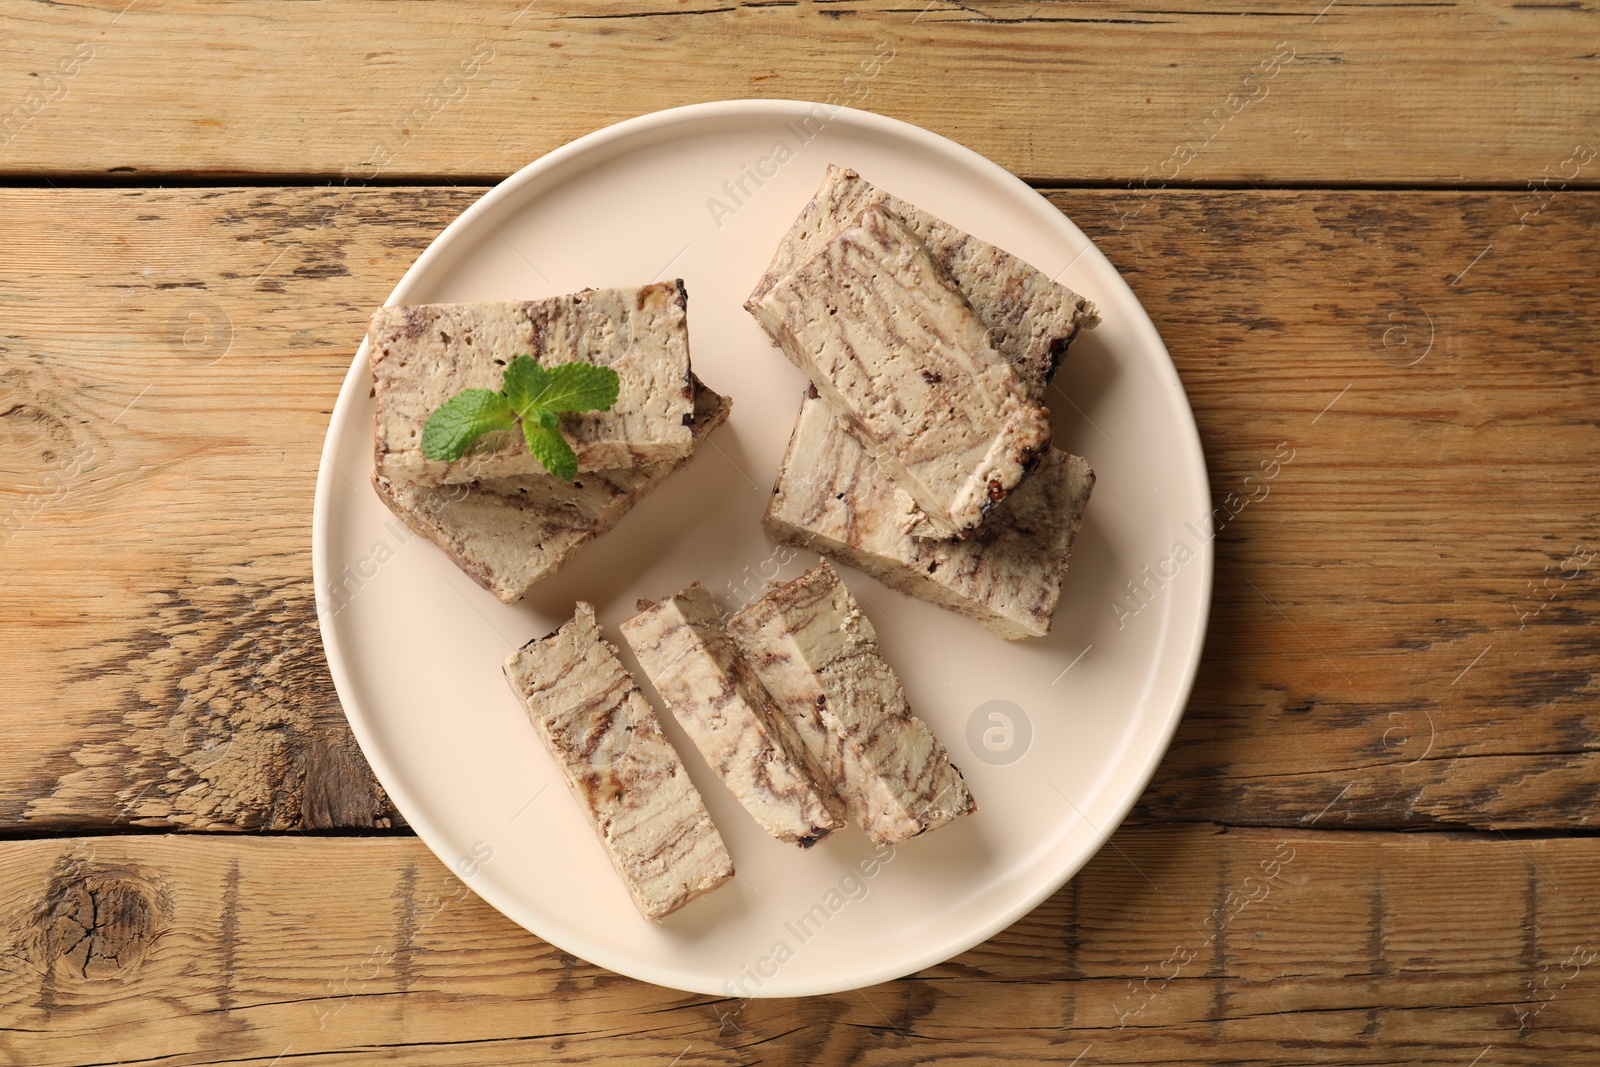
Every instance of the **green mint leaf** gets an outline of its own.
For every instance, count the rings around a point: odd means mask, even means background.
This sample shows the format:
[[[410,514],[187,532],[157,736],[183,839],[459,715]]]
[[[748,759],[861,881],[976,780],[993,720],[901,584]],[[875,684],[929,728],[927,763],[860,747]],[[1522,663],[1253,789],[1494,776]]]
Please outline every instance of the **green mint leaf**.
[[[522,424],[524,437],[532,453],[549,473],[568,482],[574,481],[577,473],[577,460],[575,452],[557,428],[543,425],[543,415],[549,415],[554,422],[554,413],[540,412],[541,418],[537,420],[525,418]]]
[[[489,431],[510,429],[514,424],[514,411],[503,395],[488,389],[469,389],[458,394],[434,411],[425,424],[421,440],[424,455],[429,459],[450,462],[460,459],[468,447],[482,434]]]
[[[503,374],[503,394],[519,416],[527,416],[529,412],[541,406],[540,399],[548,388],[548,371],[529,355],[523,354],[515,357],[506,367]]]
[[[507,367],[504,376],[504,392],[516,411],[525,418],[531,409],[541,409],[553,412],[580,412],[594,410],[609,410],[616,402],[619,391],[619,377],[613,369],[582,362],[571,362],[548,367],[541,366],[529,356],[517,356]]]
[[[559,412],[581,412],[611,409],[618,399],[620,384],[619,376],[613,368],[582,362],[571,362],[548,368],[549,390],[540,406],[548,410]]]

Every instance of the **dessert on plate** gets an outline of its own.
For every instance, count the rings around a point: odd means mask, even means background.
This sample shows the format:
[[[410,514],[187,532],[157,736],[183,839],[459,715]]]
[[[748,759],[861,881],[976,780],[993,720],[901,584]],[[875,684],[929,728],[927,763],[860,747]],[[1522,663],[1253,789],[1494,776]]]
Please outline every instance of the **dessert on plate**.
[[[579,601],[573,618],[551,635],[528,642],[505,659],[504,673],[561,773],[573,797],[587,817],[642,915],[655,922],[726,882],[734,873],[732,860],[678,754],[663,734],[655,711],[601,633],[591,604]]]
[[[776,540],[813,550],[865,572],[897,590],[977,618],[1000,636],[1013,639],[1047,635],[1095,477],[1084,460],[1050,448],[1038,456],[1031,474],[956,543],[932,538],[931,523],[896,473],[867,442],[857,421],[815,382],[802,404],[762,525]],[[820,254],[868,211],[885,211],[921,241],[927,255],[962,295],[995,351],[1013,368],[1028,399],[1042,403],[1051,378],[1078,332],[1099,322],[1094,304],[1016,257],[872,185],[853,170],[830,165],[822,186],[797,217],[745,305],[755,315],[774,288]]]
[[[637,502],[686,463],[688,456],[636,467],[580,473],[572,484],[542,472],[488,480],[469,485],[427,486],[391,479],[374,470],[373,485],[383,502],[413,530],[435,542],[470,578],[508,604],[521,599],[533,584],[557,570],[579,550],[614,527]],[[696,395],[692,441],[696,446],[727,420],[732,402],[694,380]]]
[[[755,316],[792,361],[806,372],[831,409],[923,514],[929,537],[962,537],[972,530],[1026,477],[1052,438],[1048,410],[1029,392],[1015,367],[991,343],[987,327],[943,268],[939,267],[920,238],[879,204],[869,207],[752,302]]]
[[[876,844],[894,845],[978,810],[960,773],[928,726],[911,712],[898,676],[879,655],[875,630],[830,564],[826,560],[798,578],[775,588],[728,619],[728,628],[745,651],[763,684],[793,721],[801,738],[852,818]]]
[[[698,582],[656,603],[641,600],[639,613],[622,623],[620,628],[658,694],[720,779],[766,832],[779,840],[809,848],[845,823],[843,807],[825,785],[811,755],[800,742],[793,723],[777,706],[723,626],[723,613],[704,586]]]
[[[422,449],[423,428],[431,415],[447,400],[465,390],[498,387],[507,362],[522,353],[545,365],[577,361],[613,368],[619,379],[619,398],[609,411],[563,414],[560,427],[576,451],[579,471],[628,467],[685,458],[693,448],[693,401],[687,328],[687,294],[681,280],[628,288],[593,290],[541,300],[381,307],[370,319],[368,337],[376,407],[375,463],[377,472],[392,480],[432,486],[544,472],[514,432],[486,434],[457,462],[430,459]]]

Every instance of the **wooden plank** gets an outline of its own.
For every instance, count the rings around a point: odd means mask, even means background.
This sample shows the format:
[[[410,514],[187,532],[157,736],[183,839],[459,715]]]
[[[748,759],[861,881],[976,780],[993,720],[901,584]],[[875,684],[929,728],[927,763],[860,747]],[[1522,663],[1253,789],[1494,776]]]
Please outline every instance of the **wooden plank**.
[[[573,138],[626,117],[686,103],[753,96],[829,101],[880,111],[957,139],[1023,176],[1104,182],[1272,181],[1594,183],[1599,136],[1594,49],[1600,12],[1581,4],[1523,4],[1508,0],[1394,5],[1378,0],[1283,0],[1205,8],[1175,0],[1143,4],[858,0],[711,4],[674,0],[454,4],[282,3],[275,0],[147,5],[97,0],[78,5],[15,4],[0,17],[0,172],[15,175],[312,175],[355,181],[415,178],[496,179]]]
[[[1336,800],[1323,825],[1591,826],[1600,794],[1600,660],[1592,636],[1600,614],[1600,435],[1592,416],[1597,365],[1587,339],[1600,324],[1600,286],[1579,249],[1600,216],[1600,200],[1435,194],[1254,193],[1122,199],[1059,193],[1052,200],[1088,230],[1133,285],[1168,340],[1197,414],[1222,525],[1206,663],[1175,743],[1139,810],[1151,818],[1293,825]]]
[[[1591,410],[1600,288],[1587,264],[1600,194],[1561,193],[1525,222],[1521,194],[1201,191],[1144,198],[1083,190],[1053,195],[1123,269],[1167,338],[1197,413],[1218,504],[1253,496],[1221,529],[1211,635],[1190,712],[1140,811],[1145,818],[1302,825],[1325,809],[1319,826],[1587,827],[1597,807],[1596,594],[1600,441]],[[317,460],[330,406],[370,309],[432,236],[475,197],[477,190],[268,189],[0,192],[0,224],[31,257],[0,265],[6,308],[0,425],[10,442],[0,492],[0,579],[8,590],[0,647],[18,711],[0,721],[0,827],[82,832],[135,824],[205,829],[380,825],[394,817],[343,726],[316,638],[307,534]],[[1247,482],[1284,442],[1295,454],[1265,486]],[[1115,613],[1120,581],[1103,583],[1093,610]]]
[[[0,285],[9,305],[3,347],[7,468],[0,512],[0,573],[18,583],[0,628],[8,676],[21,697],[1,728],[13,757],[0,803],[4,825],[107,826],[155,822],[203,829],[385,826],[393,814],[349,734],[323,659],[310,580],[309,525],[317,463],[331,405],[371,307],[380,303],[398,271],[473,194],[419,191],[379,199],[401,222],[390,225],[332,190],[280,200],[274,192],[57,192],[14,196],[4,211],[8,226],[34,253],[0,263]]]
[[[1600,1006],[1594,966],[1600,942],[1589,904],[1600,891],[1600,841],[1195,828],[1124,829],[1075,881],[993,941],[915,977],[847,994],[803,1000],[744,1000],[677,993],[612,975],[543,944],[481,903],[414,839],[122,837],[0,843],[0,907],[9,918],[0,971],[0,1059],[33,1067],[108,1063],[343,1063],[375,1052],[394,1064],[659,1063],[877,1064],[991,1062],[1214,1064],[1219,1047],[1234,1064],[1469,1063],[1489,1047],[1495,1064],[1585,1062],[1600,1054]]]

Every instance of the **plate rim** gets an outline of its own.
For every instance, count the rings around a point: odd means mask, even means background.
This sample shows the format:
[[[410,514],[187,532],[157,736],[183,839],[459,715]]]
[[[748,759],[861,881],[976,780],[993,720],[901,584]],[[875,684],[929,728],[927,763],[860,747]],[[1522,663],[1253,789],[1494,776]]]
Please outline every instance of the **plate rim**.
[[[968,146],[909,122],[857,108],[796,99],[736,98],[685,105],[634,116],[583,135],[548,152],[508,176],[471,203],[437,235],[400,278],[383,305],[401,303],[420,276],[430,271],[479,211],[486,212],[539,177],[608,144],[668,126],[711,119],[786,116],[827,108],[830,122],[842,117],[962,160],[1001,185],[1030,196],[1049,209],[1047,224],[1077,232],[1095,254],[1105,258],[1098,245],[1023,179]],[[1202,660],[1212,607],[1215,541],[1207,538],[1197,553],[1198,609],[1192,622],[1171,635],[1183,637],[1187,660],[1174,691],[1174,707],[1110,809],[1115,815],[1096,830],[1095,844],[1011,905],[936,948],[860,970],[861,980],[770,982],[745,1000],[827,995],[898,979],[950,959],[987,941],[1031,912],[1082,870],[1120,827],[1166,755],[1186,711]],[[341,709],[372,772],[415,835],[453,874],[452,859],[433,842],[446,838],[383,755],[364,713],[346,694],[356,689],[334,628],[323,626],[319,611],[318,632]],[[524,913],[528,910],[462,878],[463,883],[503,916],[555,947],[615,973],[671,989],[706,995],[726,995],[726,990],[701,984],[696,974],[623,955],[562,930],[554,937]],[[333,478],[345,478],[331,459],[346,408],[353,403],[367,359],[369,343],[364,335],[336,396],[319,460],[312,519],[312,570],[314,599],[329,579]],[[1187,392],[1158,329],[1120,270],[1107,260],[1115,284],[1123,287],[1150,324],[1158,350],[1149,354],[1156,373],[1182,400],[1182,418],[1173,429],[1182,437],[1209,515],[1213,505],[1208,466]]]

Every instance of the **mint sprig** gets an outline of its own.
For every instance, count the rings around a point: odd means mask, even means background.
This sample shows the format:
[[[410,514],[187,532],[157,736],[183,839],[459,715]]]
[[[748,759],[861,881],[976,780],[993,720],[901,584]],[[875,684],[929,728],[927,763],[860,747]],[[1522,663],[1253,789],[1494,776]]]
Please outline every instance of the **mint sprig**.
[[[524,440],[534,456],[548,472],[571,483],[577,475],[577,457],[559,429],[558,413],[611,409],[619,394],[619,378],[614,369],[576,361],[545,368],[527,354],[516,356],[504,370],[501,392],[484,389],[468,389],[449,399],[431,414],[424,427],[421,444],[425,456],[437,461],[456,462],[479,436],[487,432],[509,429],[520,419]]]

